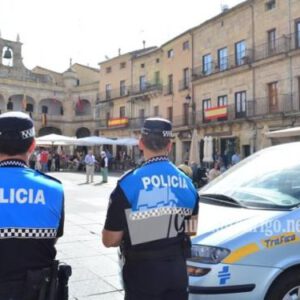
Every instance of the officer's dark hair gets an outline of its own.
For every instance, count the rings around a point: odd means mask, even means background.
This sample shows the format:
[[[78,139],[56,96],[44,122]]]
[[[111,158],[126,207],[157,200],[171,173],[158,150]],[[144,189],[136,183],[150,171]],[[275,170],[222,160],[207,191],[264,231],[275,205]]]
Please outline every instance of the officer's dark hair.
[[[24,154],[29,150],[34,140],[34,138],[26,138],[28,139],[20,140],[10,140],[0,139],[0,153],[3,154],[10,156],[12,156]]]
[[[150,133],[146,135],[142,135],[142,141],[146,148],[154,152],[158,152],[163,150],[166,149],[166,148],[170,142],[170,138],[163,137],[163,135]]]

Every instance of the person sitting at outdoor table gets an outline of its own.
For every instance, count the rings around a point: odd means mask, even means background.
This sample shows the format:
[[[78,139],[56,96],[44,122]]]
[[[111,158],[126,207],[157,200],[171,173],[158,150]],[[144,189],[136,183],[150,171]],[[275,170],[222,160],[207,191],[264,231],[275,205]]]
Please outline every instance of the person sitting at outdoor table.
[[[218,162],[215,162],[214,164],[214,168],[209,171],[207,177],[208,175],[208,180],[209,182],[216,178],[217,177],[221,174],[220,167]]]

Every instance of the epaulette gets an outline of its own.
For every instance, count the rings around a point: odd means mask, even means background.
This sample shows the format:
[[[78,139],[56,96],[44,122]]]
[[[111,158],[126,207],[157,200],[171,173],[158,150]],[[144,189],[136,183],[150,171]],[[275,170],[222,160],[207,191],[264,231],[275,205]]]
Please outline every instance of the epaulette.
[[[118,180],[118,182],[122,181],[124,179],[135,171],[137,168],[132,168],[134,169],[131,169],[125,172]]]
[[[36,172],[44,176],[49,179],[57,182],[61,184],[62,184],[62,182],[56,178],[53,177],[38,170],[35,170]]]

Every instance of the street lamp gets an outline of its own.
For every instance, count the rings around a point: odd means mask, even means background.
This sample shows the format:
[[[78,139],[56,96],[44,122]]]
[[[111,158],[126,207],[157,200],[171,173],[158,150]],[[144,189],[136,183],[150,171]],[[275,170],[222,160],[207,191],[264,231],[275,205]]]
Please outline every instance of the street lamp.
[[[192,109],[192,125],[194,126],[196,122],[195,107],[195,103],[189,93],[188,93],[185,98],[185,99],[189,104],[189,105]]]

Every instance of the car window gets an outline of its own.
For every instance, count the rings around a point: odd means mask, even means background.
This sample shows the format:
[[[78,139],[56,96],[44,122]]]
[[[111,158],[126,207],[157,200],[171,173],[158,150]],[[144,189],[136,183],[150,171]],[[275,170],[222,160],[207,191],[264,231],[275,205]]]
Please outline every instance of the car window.
[[[223,194],[233,198],[241,202],[245,205],[255,205],[264,206],[273,205],[285,207],[300,205],[300,143],[292,143],[280,146],[272,147],[257,153],[246,159],[215,180],[207,186],[202,189],[201,194]]]

